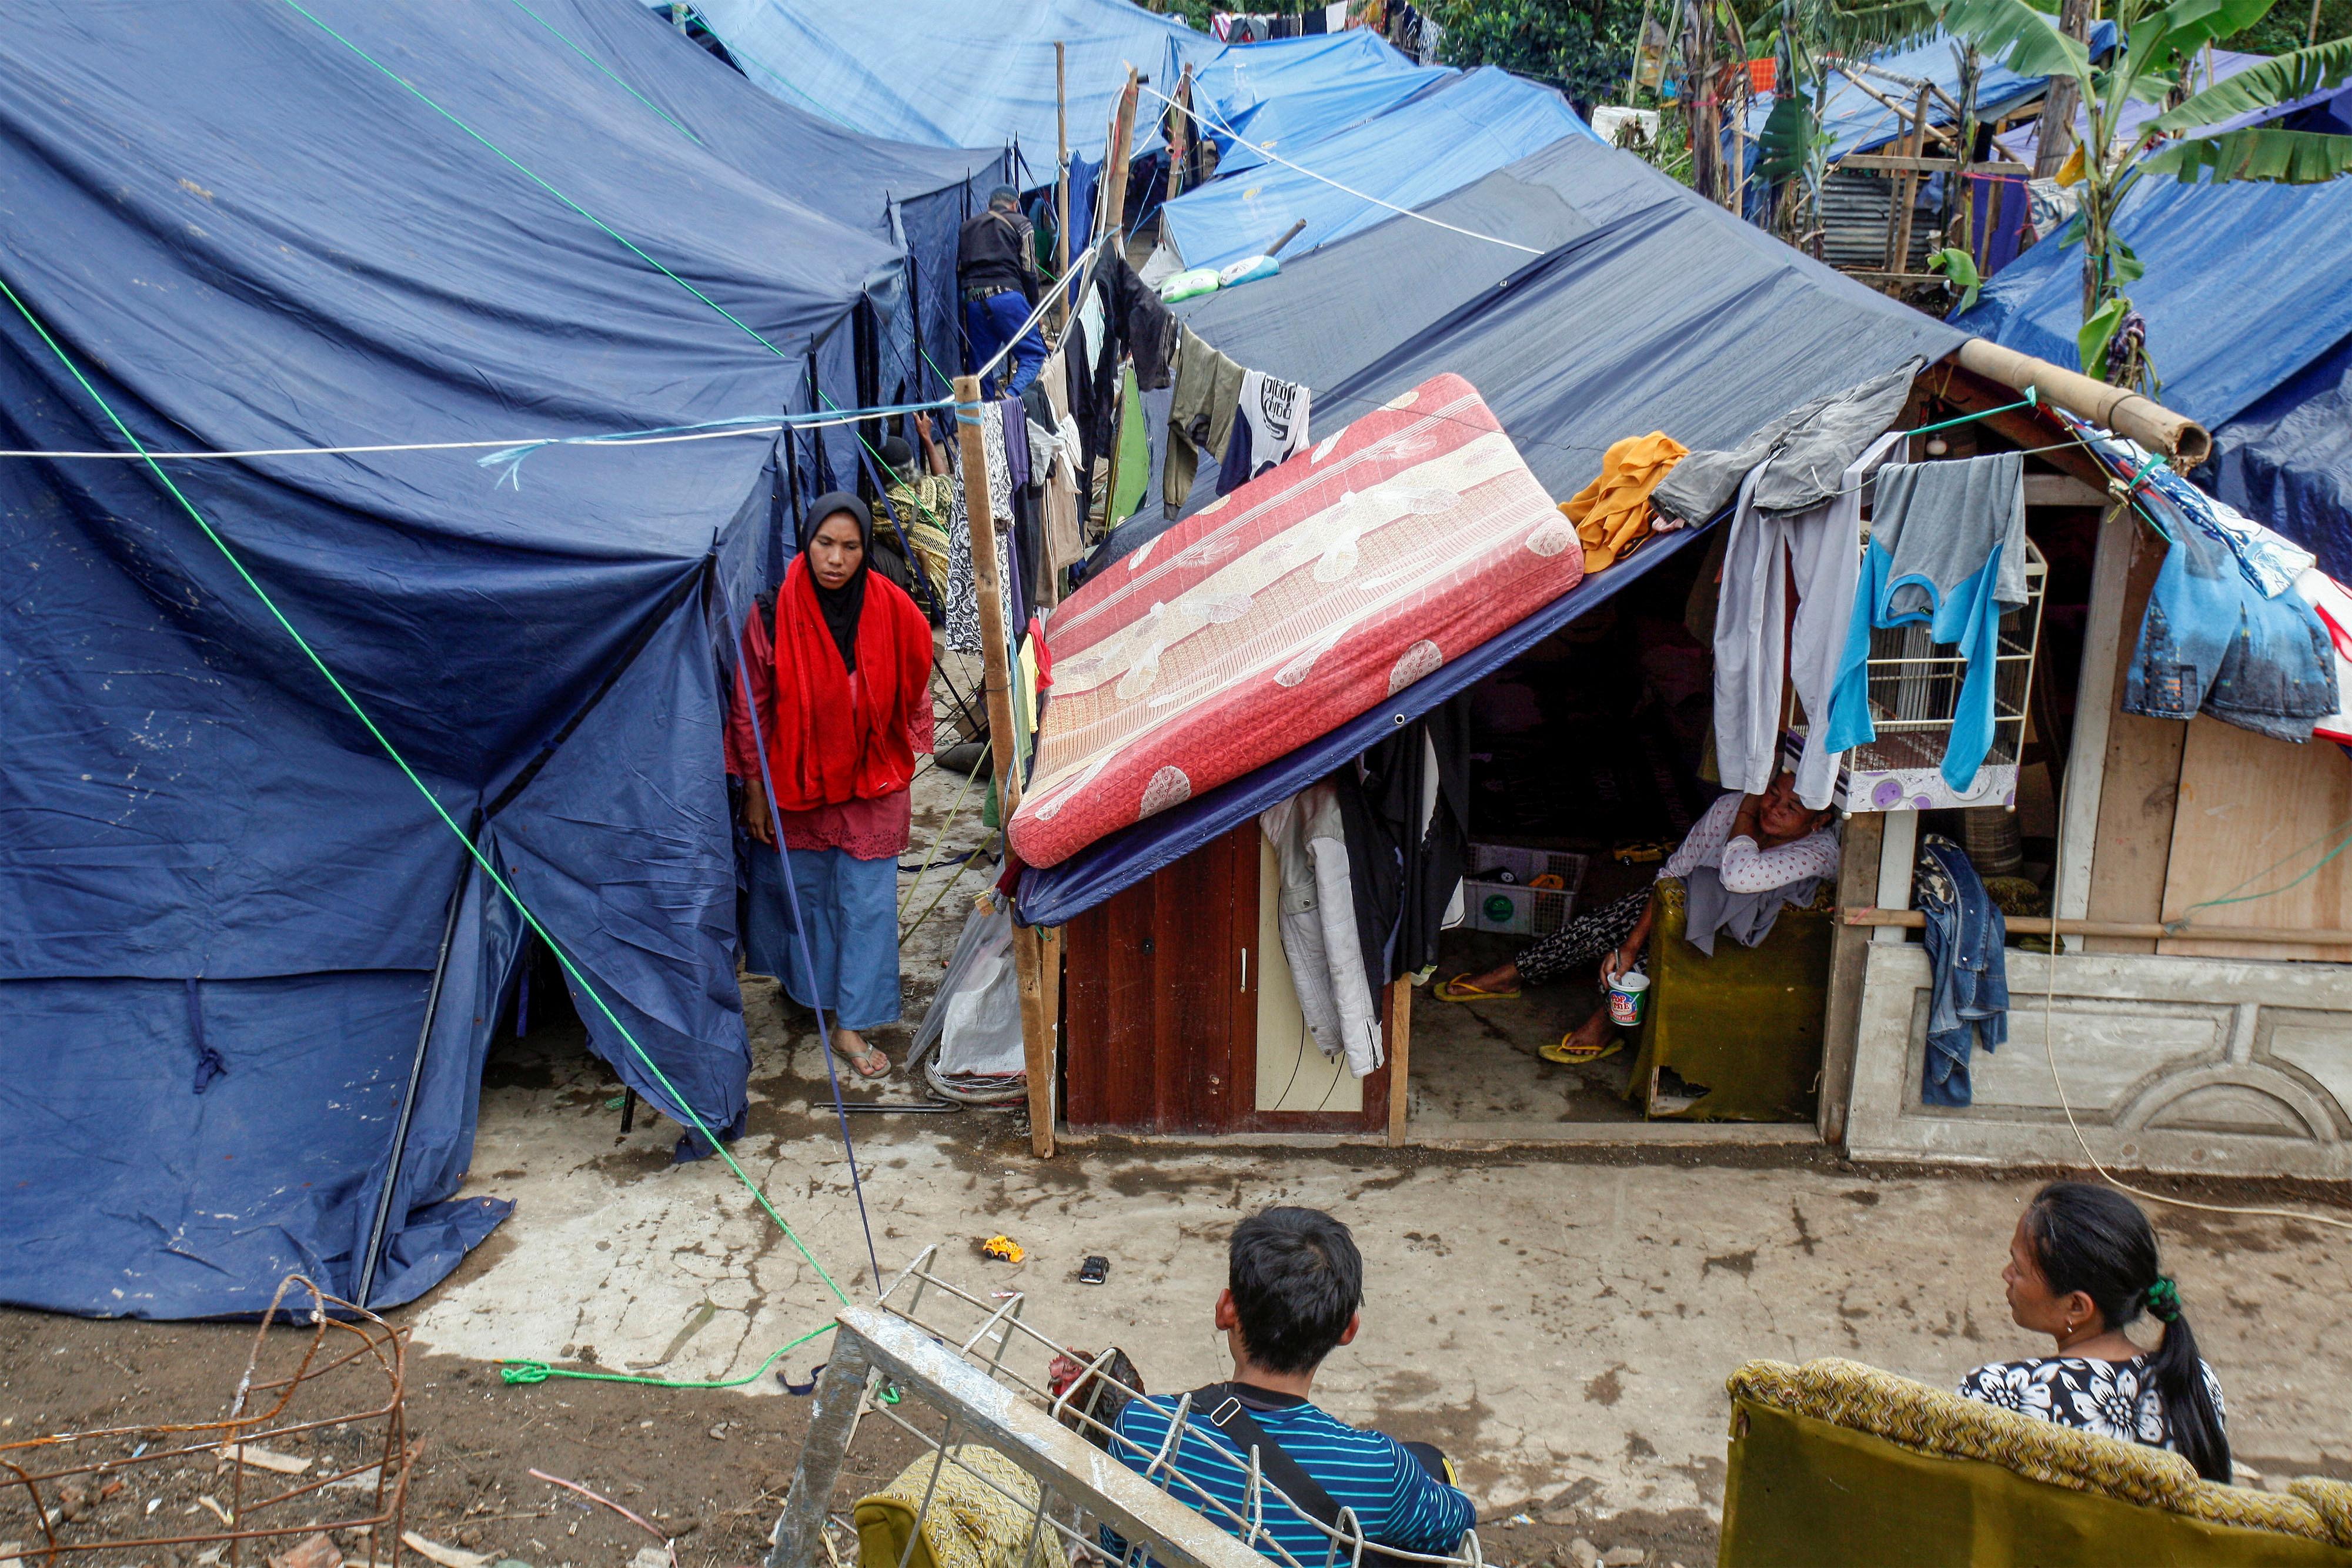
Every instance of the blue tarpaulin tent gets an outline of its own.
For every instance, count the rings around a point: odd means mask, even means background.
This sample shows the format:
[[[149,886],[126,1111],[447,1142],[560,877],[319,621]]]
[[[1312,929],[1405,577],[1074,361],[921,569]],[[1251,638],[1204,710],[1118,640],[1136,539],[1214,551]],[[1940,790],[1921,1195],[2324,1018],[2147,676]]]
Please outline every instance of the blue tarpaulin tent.
[[[2242,183],[2187,184],[2168,178],[2143,181],[2127,196],[2116,227],[2147,268],[2128,293],[2147,323],[2147,341],[2165,404],[2203,423],[2215,437],[2213,486],[2223,498],[2314,549],[2332,576],[2352,579],[2352,292],[2341,285],[2345,256],[2352,252],[2352,179],[2306,185]],[[1988,285],[1975,309],[1955,322],[1968,330],[2062,366],[2078,365],[2082,250],[2052,239],[2030,249]]]
[[[1924,42],[1874,57],[1870,72],[1832,74],[1822,119],[1832,161],[1883,146],[1907,131],[1917,83],[1931,83],[1944,97],[1929,100],[1928,124],[1950,125],[1955,120],[1945,100],[1957,100],[1960,89],[1962,46],[1940,31]],[[2041,93],[2049,78],[2015,73],[1996,54],[1981,60],[1975,104],[1979,120],[1989,121]],[[1751,146],[1759,139],[1771,108],[1771,94],[1759,95],[1748,114]],[[2100,22],[2092,28],[2089,46],[2096,52],[2110,47],[2116,32],[2113,22]],[[1881,99],[1903,106],[1900,113]]]
[[[1322,435],[1443,371],[1469,377],[1546,488],[1563,498],[1595,476],[1611,442],[1662,429],[1694,448],[1729,445],[1782,413],[1922,356],[1936,360],[1956,349],[1965,335],[1843,277],[1700,197],[1632,155],[1582,138],[1560,141],[1427,209],[1461,227],[1549,249],[1537,258],[1400,215],[1285,268],[1280,276],[1176,308],[1198,333],[1243,363],[1310,383],[1314,431]],[[1691,531],[1662,536],[1499,636],[1280,760],[1111,835],[1051,868],[1024,872],[1019,900],[1024,921],[1059,925],[1287,796],[1540,641],[1688,545]],[[1100,548],[1112,559],[1166,525],[1156,517],[1130,521]],[[1192,505],[1213,494],[1204,477]]]
[[[1387,112],[1436,85],[1455,79],[1461,73],[1438,67],[1421,67],[1370,29],[1355,28],[1337,33],[1227,47],[1195,75],[1194,101],[1210,134],[1219,144],[1221,176],[1257,167],[1265,160],[1248,144],[1282,153]]]
[[[1302,218],[1307,226],[1282,253],[1285,262],[1383,221],[1392,214],[1381,202],[1409,208],[1428,203],[1566,137],[1599,141],[1558,92],[1487,66],[1466,73],[1371,120],[1276,152],[1311,174],[1275,163],[1188,192],[1165,206],[1165,228],[1187,267],[1220,266],[1263,252]]]
[[[1106,145],[1109,118],[1130,64],[1164,91],[1171,91],[1184,64],[1205,65],[1221,47],[1213,37],[1125,0],[893,0],[887,4],[853,5],[833,0],[697,0],[696,10],[751,81],[780,98],[866,134],[945,146],[1020,146],[1034,185],[1052,180],[1056,132],[1055,42],[1066,44],[1068,142],[1074,151],[1098,157]],[[1155,120],[1149,99],[1139,117],[1139,145]]]
[[[646,1054],[574,991],[593,1048],[657,1108],[726,1134],[744,1116],[748,1060],[734,977],[736,866],[721,764],[722,662],[785,506],[771,437],[553,447],[484,465],[476,449],[164,461],[163,467],[415,771],[404,778],[147,465],[78,458],[0,459],[0,552],[11,564],[0,650],[0,1301],[87,1312],[175,1317],[256,1310],[289,1269],[380,1307],[415,1297],[499,1221],[503,1205],[452,1197],[469,1161],[481,1061],[524,935],[419,785],[516,887]],[[854,340],[869,293],[898,286],[898,250],[795,201],[751,141],[733,141],[684,75],[640,74],[592,37],[597,0],[446,8],[417,0],[270,0],[229,11],[150,0],[89,7],[53,0],[16,8],[0,68],[0,279],[44,329],[0,299],[0,448],[109,453],[128,448],[100,399],[147,448],[170,453],[582,436],[757,415],[856,396]],[[724,84],[726,70],[619,6],[612,27]]]

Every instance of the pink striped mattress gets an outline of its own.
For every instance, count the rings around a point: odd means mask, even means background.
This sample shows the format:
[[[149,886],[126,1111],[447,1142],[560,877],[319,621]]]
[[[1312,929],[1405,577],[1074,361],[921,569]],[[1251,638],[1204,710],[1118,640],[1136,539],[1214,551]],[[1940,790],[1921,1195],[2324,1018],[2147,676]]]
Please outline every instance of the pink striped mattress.
[[[1180,523],[1090,580],[1052,614],[1045,634],[1051,679],[1028,789],[1009,827],[1012,847],[1029,865],[1051,866],[1101,837],[1258,768],[1349,720],[1575,587],[1584,574],[1578,538],[1468,382],[1445,373],[1433,378]]]

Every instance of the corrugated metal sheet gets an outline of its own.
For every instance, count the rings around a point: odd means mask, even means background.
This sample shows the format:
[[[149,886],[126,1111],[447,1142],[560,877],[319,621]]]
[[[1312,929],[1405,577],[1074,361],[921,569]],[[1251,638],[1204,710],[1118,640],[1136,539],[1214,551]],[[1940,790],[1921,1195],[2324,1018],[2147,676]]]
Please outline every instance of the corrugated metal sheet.
[[[1822,257],[1829,265],[1841,270],[1884,271],[1888,246],[1888,216],[1896,188],[1895,176],[1858,171],[1837,171],[1824,180],[1822,197]],[[1905,271],[1922,272],[1930,249],[1937,209],[1921,203],[1915,211],[1908,261]]]

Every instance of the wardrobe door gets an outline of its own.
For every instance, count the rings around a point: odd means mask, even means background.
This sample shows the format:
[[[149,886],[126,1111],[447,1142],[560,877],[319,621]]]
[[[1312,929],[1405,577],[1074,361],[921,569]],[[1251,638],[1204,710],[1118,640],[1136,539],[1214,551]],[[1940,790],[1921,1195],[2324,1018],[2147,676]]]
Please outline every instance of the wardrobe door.
[[[1066,1118],[1072,1131],[1212,1132],[1238,1130],[1249,1124],[1255,1109],[1255,1002],[1246,967],[1258,934],[1259,829],[1254,820],[1197,850],[1076,918],[1066,927]]]

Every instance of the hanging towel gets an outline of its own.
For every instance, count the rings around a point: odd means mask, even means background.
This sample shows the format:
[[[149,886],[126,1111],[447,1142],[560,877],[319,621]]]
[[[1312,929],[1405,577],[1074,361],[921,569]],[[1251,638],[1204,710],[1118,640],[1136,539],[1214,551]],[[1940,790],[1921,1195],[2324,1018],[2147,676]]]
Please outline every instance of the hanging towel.
[[[1345,1057],[1351,1073],[1360,1078],[1377,1069],[1383,1058],[1379,1010],[1362,958],[1348,846],[1334,785],[1323,781],[1261,812],[1260,827],[1275,852],[1280,886],[1277,925],[1283,949],[1309,1033],[1327,1058]]]
[[[1222,496],[1286,460],[1311,441],[1309,423],[1311,392],[1303,383],[1282,381],[1257,371],[1245,371],[1242,378],[1235,419],[1225,449],[1215,491]]]
[[[1654,515],[1649,497],[1657,486],[1687,454],[1687,449],[1661,431],[1619,441],[1606,449],[1600,476],[1558,508],[1577,527],[1587,574],[1607,568],[1630,551],[1653,530]]]
[[[1186,328],[1181,328],[1175,363],[1163,480],[1163,502],[1166,517],[1174,519],[1192,491],[1202,450],[1222,461],[1237,413],[1244,369]]]
[[[1957,646],[1966,664],[1940,772],[1954,790],[1968,791],[1991,746],[2000,618],[2026,602],[2022,455],[2011,452],[1968,459],[1885,466],[1878,475],[1871,533],[1829,710],[1827,747],[1839,752],[1876,738],[1869,701],[1867,664],[1871,630],[1926,622],[1935,644]]]

